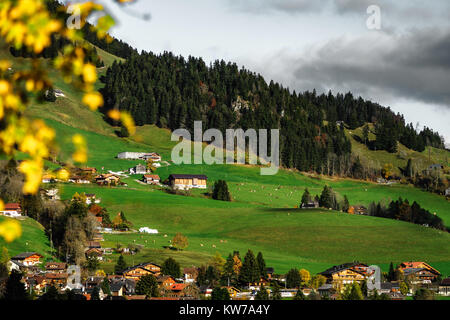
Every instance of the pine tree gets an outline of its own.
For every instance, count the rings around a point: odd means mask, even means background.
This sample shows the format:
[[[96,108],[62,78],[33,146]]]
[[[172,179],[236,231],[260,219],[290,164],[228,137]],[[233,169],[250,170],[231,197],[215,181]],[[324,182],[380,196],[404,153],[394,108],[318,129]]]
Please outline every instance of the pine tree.
[[[231,201],[231,195],[228,188],[226,181],[222,180],[217,180],[219,181],[215,182],[213,191],[212,198],[216,200],[227,201]]]
[[[261,285],[260,289],[257,293],[255,297],[255,300],[269,300],[269,294],[267,290],[264,285]]]
[[[265,279],[267,276],[266,269],[266,265],[265,261],[261,252],[259,252],[256,259],[257,261],[257,265],[259,272],[260,277]]]
[[[123,255],[120,255],[120,256],[114,268],[115,274],[122,274],[122,273],[127,267],[127,265],[124,259]]]
[[[389,267],[388,276],[387,274],[388,281],[394,281],[395,279],[395,272],[394,267],[392,262],[391,262]]]
[[[247,254],[245,255],[241,270],[239,275],[241,283],[252,283],[257,281],[260,280],[260,272],[259,272],[257,263],[254,255],[252,251],[248,250]]]
[[[301,283],[301,279],[300,275],[299,270],[298,270],[294,268],[290,270],[289,271],[286,275],[286,286],[289,288],[296,288],[300,287]]]
[[[164,275],[169,275],[175,278],[179,278],[181,277],[181,273],[180,264],[172,258],[169,257],[169,258],[165,260],[162,266],[161,271]]]
[[[107,277],[105,277],[102,282],[101,284],[101,288],[104,294],[108,296],[112,294],[111,293],[110,285],[109,281]]]
[[[156,280],[155,276],[151,275],[152,274],[148,274],[143,276],[142,276],[136,284],[136,293],[140,295],[144,295],[147,297],[156,297],[159,295],[158,284],[157,280]]]
[[[28,299],[28,295],[24,284],[21,280],[22,280],[22,274],[16,270],[12,270],[12,271],[6,283],[6,286],[4,295],[4,299],[7,300],[26,300]]]
[[[211,300],[218,301],[226,301],[231,299],[228,290],[225,288],[215,287],[212,291],[211,296]]]
[[[348,211],[350,207],[350,205],[348,199],[346,195],[344,195],[344,202],[342,207],[342,211],[344,212],[348,212]]]
[[[310,201],[311,203],[311,196],[309,192],[308,188],[306,188],[302,196],[301,203],[301,207],[302,207],[309,203]]]
[[[306,296],[303,293],[301,289],[298,289],[296,294],[294,298],[294,300],[307,300]]]
[[[91,297],[91,300],[100,300],[100,292],[99,287],[95,287],[93,290]]]
[[[275,281],[272,287],[271,299],[274,300],[280,300],[282,299],[280,289],[280,287],[276,281]]]

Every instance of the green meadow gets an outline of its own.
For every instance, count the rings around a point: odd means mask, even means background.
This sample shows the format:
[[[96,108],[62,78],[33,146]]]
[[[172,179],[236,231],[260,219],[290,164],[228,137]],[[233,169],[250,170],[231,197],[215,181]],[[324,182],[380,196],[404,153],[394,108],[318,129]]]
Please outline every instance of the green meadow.
[[[26,220],[20,220],[21,230],[22,228],[22,233],[21,237],[17,239],[10,243],[6,243],[4,239],[0,237],[0,248],[7,247],[10,257],[18,254],[22,252],[38,252],[44,256],[44,258],[49,258],[52,256],[52,252],[49,241],[45,233],[44,227],[34,220],[29,218],[24,219]],[[6,218],[0,215],[0,223],[11,218]]]
[[[446,275],[450,275],[450,234],[405,222],[322,210],[296,210],[306,186],[313,195],[319,194],[325,185],[333,187],[340,197],[347,196],[351,204],[367,205],[373,201],[392,200],[400,197],[417,202],[423,207],[439,215],[450,227],[450,204],[444,197],[422,191],[411,186],[402,185],[386,186],[348,179],[334,179],[282,169],[275,176],[260,176],[260,167],[237,165],[172,165],[159,168],[156,173],[164,180],[172,173],[207,174],[209,188],[218,179],[227,180],[234,202],[222,202],[209,199],[207,190],[192,190],[190,196],[172,195],[161,188],[137,183],[138,175],[124,179],[128,187],[103,187],[87,185],[60,184],[62,199],[69,200],[75,192],[95,193],[112,218],[121,210],[133,224],[133,230],[144,226],[160,230],[158,235],[146,235],[137,233],[105,234],[104,248],[139,243],[143,248],[137,255],[124,257],[129,265],[147,261],[161,263],[168,257],[175,257],[184,267],[208,263],[216,251],[225,256],[237,249],[243,256],[248,249],[263,253],[268,266],[274,267],[277,273],[283,273],[294,267],[307,269],[315,273],[334,265],[357,260],[371,264],[379,264],[386,272],[390,262],[398,263],[405,260],[425,260]],[[74,149],[70,137],[80,133],[86,138],[89,156],[87,165],[112,171],[127,170],[139,162],[115,159],[117,154],[124,151],[158,152],[169,162],[172,148],[176,142],[170,141],[171,131],[153,126],[138,127],[135,136],[125,139],[116,136],[117,128],[106,123],[102,113],[90,111],[80,104],[82,93],[63,81],[49,65],[48,71],[57,88],[63,90],[65,97],[58,97],[55,103],[33,104],[25,111],[32,117],[44,119],[56,132],[55,150],[59,160],[69,163]],[[421,154],[413,152],[400,145],[398,155],[369,150],[352,138],[353,153],[363,158],[363,162],[381,167],[386,163],[393,163],[396,167],[405,166],[409,156],[426,166],[429,162],[447,162],[449,152],[432,149]],[[46,256],[50,255],[49,243],[41,226],[30,218],[21,222],[23,229],[23,236],[7,246],[11,254],[27,251],[37,251]],[[169,250],[170,241],[177,232],[185,233],[189,242],[188,248],[182,251]],[[111,272],[118,255],[107,256],[102,268]],[[108,66],[119,59],[99,49],[98,52]],[[14,59],[14,68],[20,69],[26,60]],[[58,164],[46,161],[47,169],[56,169]],[[0,42],[0,57],[7,55]],[[99,68],[99,75],[103,74],[107,68]],[[361,133],[358,129],[348,135]]]

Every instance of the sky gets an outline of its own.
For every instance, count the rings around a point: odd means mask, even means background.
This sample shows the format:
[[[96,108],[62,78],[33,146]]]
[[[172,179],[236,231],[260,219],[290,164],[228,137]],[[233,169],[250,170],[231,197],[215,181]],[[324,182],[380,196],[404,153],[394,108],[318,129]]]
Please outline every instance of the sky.
[[[413,0],[213,0],[138,0],[129,5],[119,5],[110,0],[101,0],[119,24],[111,30],[112,35],[125,41],[139,50],[156,52],[171,51],[178,55],[201,57],[208,62],[220,59],[236,63],[264,76],[267,81],[274,80],[298,92],[315,89],[319,92],[351,92],[355,95],[377,102],[404,115],[407,122],[429,127],[443,135],[449,147],[450,143],[450,0],[417,1]]]

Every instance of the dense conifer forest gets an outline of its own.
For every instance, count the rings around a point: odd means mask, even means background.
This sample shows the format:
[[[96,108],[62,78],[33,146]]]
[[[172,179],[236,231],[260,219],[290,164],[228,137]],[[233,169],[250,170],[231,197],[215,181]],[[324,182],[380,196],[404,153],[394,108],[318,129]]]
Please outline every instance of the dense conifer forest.
[[[315,91],[300,93],[293,92],[279,84],[272,81],[268,84],[262,76],[224,61],[216,61],[208,66],[201,58],[175,56],[169,51],[159,55],[143,52],[139,54],[133,54],[123,63],[115,63],[101,80],[106,84],[102,92],[105,99],[104,112],[114,109],[129,111],[138,125],[153,124],[171,129],[184,128],[193,131],[194,120],[202,120],[204,129],[217,128],[223,131],[228,128],[259,129],[280,128],[281,157],[283,166],[306,171],[312,170],[322,172],[327,168],[327,172],[340,174],[349,173],[354,160],[350,160],[351,144],[345,134],[341,121],[352,130],[368,122],[375,123],[375,132],[377,139],[368,144],[370,148],[392,152],[397,152],[397,140],[413,150],[423,151],[426,145],[442,148],[443,142],[437,133],[426,127],[419,134],[411,124],[406,124],[402,115],[396,114],[390,109],[369,101],[354,97],[351,93],[334,95],[331,93],[318,95]]]

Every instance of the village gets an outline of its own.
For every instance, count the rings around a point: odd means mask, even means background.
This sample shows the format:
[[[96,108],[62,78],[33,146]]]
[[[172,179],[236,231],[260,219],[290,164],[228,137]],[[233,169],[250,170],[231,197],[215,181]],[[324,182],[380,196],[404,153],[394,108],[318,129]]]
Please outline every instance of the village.
[[[11,258],[7,265],[9,272],[23,275],[22,281],[25,289],[29,294],[39,299],[48,297],[50,292],[54,294],[69,292],[80,300],[197,300],[202,299],[225,300],[265,300],[282,300],[336,300],[349,299],[356,300],[366,298],[389,300],[403,300],[426,290],[442,296],[450,296],[450,278],[442,279],[440,272],[425,262],[411,261],[401,263],[387,274],[381,275],[382,281],[369,284],[376,269],[363,263],[353,262],[331,267],[312,277],[307,270],[292,269],[285,275],[276,274],[273,268],[266,267],[261,275],[253,282],[237,285],[222,285],[218,282],[204,277],[204,270],[194,267],[181,269],[174,261],[165,261],[163,266],[150,262],[127,267],[113,274],[87,273],[62,262],[42,261],[43,256],[36,252],[24,252]],[[86,250],[86,254],[96,253],[99,258],[103,251],[98,243],[92,242]],[[8,279],[0,279],[3,287]]]
[[[286,274],[276,274],[274,268],[266,267],[262,256],[256,261],[262,265],[256,267],[255,276],[247,278],[240,275],[248,257],[242,260],[238,255],[232,255],[232,273],[227,275],[225,271],[225,260],[219,263],[215,262],[205,270],[204,266],[193,266],[182,270],[177,262],[170,258],[165,261],[165,267],[152,262],[141,263],[126,267],[122,256],[133,254],[136,248],[109,248],[102,246],[103,234],[115,232],[132,232],[144,234],[158,234],[158,230],[145,227],[135,230],[130,229],[132,224],[120,213],[112,221],[105,221],[100,199],[93,193],[77,193],[71,201],[81,201],[88,209],[89,215],[95,217],[97,224],[95,233],[85,244],[84,254],[88,263],[81,267],[63,262],[44,260],[44,256],[38,252],[24,252],[10,258],[6,264],[10,276],[0,279],[0,287],[5,288],[12,274],[18,275],[19,281],[30,295],[40,298],[48,297],[48,293],[61,294],[68,292],[83,300],[113,300],[117,299],[136,300],[155,300],[230,299],[234,300],[285,299],[337,300],[355,298],[354,291],[362,293],[361,298],[367,298],[393,300],[403,300],[422,292],[430,292],[434,295],[450,296],[450,278],[444,278],[439,271],[425,262],[415,261],[402,262],[394,269],[391,262],[391,271],[379,275],[379,281],[373,286],[374,267],[357,261],[334,266],[315,275],[304,269],[292,269]],[[52,186],[42,190],[41,196],[50,201],[57,201],[61,200],[57,187],[58,183],[91,184],[110,187],[123,185],[121,178],[127,175],[141,175],[140,179],[135,181],[141,184],[169,188],[173,190],[207,189],[208,176],[200,174],[171,174],[164,183],[154,171],[154,167],[161,167],[162,157],[156,153],[121,152],[117,159],[142,160],[147,164],[137,164],[126,172],[99,173],[96,168],[61,168],[43,176],[42,184]],[[21,205],[17,203],[7,203],[0,214],[8,218],[23,219]],[[101,263],[113,254],[120,255],[114,274],[106,274],[101,268]],[[319,209],[319,199],[311,197],[306,189],[298,209]],[[368,209],[361,205],[352,205],[345,210],[350,214],[368,215]],[[175,240],[169,241],[171,249]]]

